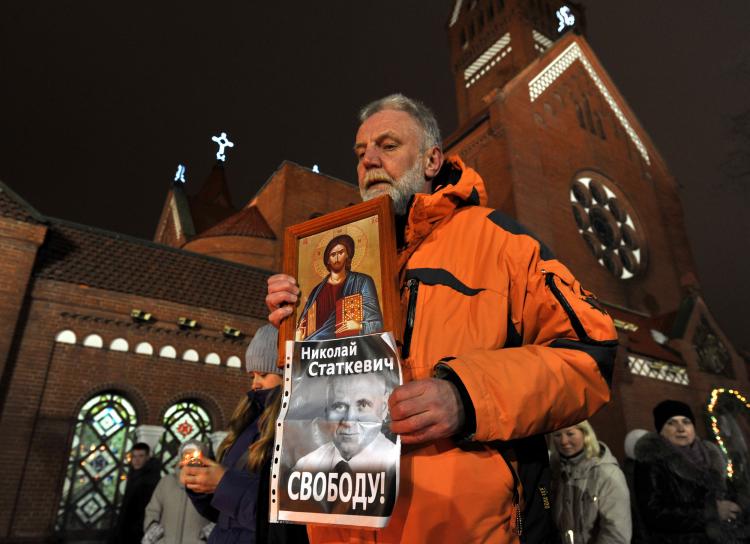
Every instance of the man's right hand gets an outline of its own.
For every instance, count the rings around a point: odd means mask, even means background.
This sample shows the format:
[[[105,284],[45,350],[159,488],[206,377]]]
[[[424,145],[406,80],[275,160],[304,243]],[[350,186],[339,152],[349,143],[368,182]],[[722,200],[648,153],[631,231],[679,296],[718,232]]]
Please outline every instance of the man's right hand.
[[[295,278],[285,274],[276,274],[268,278],[268,293],[266,297],[266,304],[270,312],[268,319],[271,324],[278,328],[283,320],[291,314],[298,299],[300,292]]]

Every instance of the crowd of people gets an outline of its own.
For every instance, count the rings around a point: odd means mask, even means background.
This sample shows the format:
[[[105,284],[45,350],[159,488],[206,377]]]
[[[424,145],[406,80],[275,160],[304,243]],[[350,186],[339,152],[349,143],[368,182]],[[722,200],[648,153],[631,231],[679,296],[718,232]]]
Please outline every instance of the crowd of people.
[[[140,513],[127,504],[156,485],[142,465],[132,467],[117,529],[121,542],[195,542],[205,538],[210,543],[321,542],[449,542],[610,543],[631,542],[678,543],[741,542],[747,540],[747,504],[726,485],[725,461],[716,446],[696,438],[694,417],[688,405],[668,399],[654,407],[655,430],[631,440],[625,474],[607,446],[598,440],[587,419],[609,401],[609,389],[618,338],[611,319],[595,299],[533,234],[499,212],[485,208],[487,197],[482,178],[457,157],[443,157],[438,123],[423,103],[393,94],[363,107],[354,146],[360,190],[364,200],[389,194],[396,214],[397,262],[405,327],[401,349],[404,384],[394,388],[386,401],[390,432],[401,437],[400,491],[389,524],[383,529],[326,525],[269,524],[269,469],[282,380],[277,364],[277,328],[293,315],[301,294],[295,278],[280,273],[269,278],[266,301],[270,324],[257,331],[245,357],[252,388],[237,406],[215,460],[206,459],[198,466],[183,462],[178,474],[165,477]],[[319,286],[321,305],[334,309],[344,274],[354,248],[342,242],[330,249],[341,261]],[[373,437],[378,437],[386,404],[369,409]],[[356,455],[334,441],[324,449],[332,459]],[[310,310],[305,323],[305,336],[317,329]],[[335,383],[327,394],[336,397]]]
[[[597,440],[594,430],[588,421],[551,433],[553,482],[552,495],[554,516],[563,541],[567,543],[666,543],[707,544],[712,542],[733,543],[750,541],[746,499],[727,485],[727,462],[717,445],[696,437],[694,416],[688,404],[673,400],[663,400],[653,410],[655,432],[639,431],[628,437],[625,442],[626,464],[624,472],[605,444]]]

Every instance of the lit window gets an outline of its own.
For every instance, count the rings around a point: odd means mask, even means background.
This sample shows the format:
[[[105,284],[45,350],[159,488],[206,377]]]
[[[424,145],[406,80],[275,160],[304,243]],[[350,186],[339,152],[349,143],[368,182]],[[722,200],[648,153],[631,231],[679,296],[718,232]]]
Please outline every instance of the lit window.
[[[204,360],[206,364],[219,365],[220,365],[221,361],[220,357],[218,354],[214,353],[209,353],[205,358]]]
[[[56,528],[61,533],[80,533],[84,531],[106,532],[111,529],[126,486],[128,454],[135,440],[135,429],[137,417],[132,405],[124,397],[111,393],[96,395],[85,403],[78,414],[65,477]]]
[[[575,223],[586,244],[596,260],[617,278],[624,279],[631,278],[644,269],[645,243],[642,230],[638,227],[632,207],[624,195],[617,190],[612,182],[600,174],[592,172],[586,172],[578,175],[572,184],[570,196]]]
[[[233,368],[241,368],[242,366],[242,362],[240,358],[236,356],[230,356],[227,361],[227,366]]]
[[[212,430],[212,421],[204,408],[194,401],[180,401],[169,407],[165,413],[163,420],[165,431],[160,442],[155,450],[154,455],[161,460],[163,474],[171,473],[178,460],[179,446],[187,440],[199,440],[208,446],[210,442],[210,434]]]
[[[160,357],[175,359],[177,355],[177,353],[174,347],[170,345],[166,345],[160,349],[159,354]]]
[[[199,355],[197,351],[193,349],[188,349],[183,353],[182,358],[184,361],[197,362],[199,361]]]
[[[77,339],[75,333],[71,330],[63,330],[56,335],[55,340],[56,342],[70,344],[75,344]]]
[[[152,345],[147,342],[141,342],[135,346],[135,353],[143,355],[153,355],[154,351]]]
[[[113,351],[127,352],[129,348],[129,344],[125,339],[121,338],[117,338],[110,343],[109,349]]]
[[[98,348],[102,348],[104,344],[102,337],[97,334],[91,334],[86,336],[82,344],[87,347]]]

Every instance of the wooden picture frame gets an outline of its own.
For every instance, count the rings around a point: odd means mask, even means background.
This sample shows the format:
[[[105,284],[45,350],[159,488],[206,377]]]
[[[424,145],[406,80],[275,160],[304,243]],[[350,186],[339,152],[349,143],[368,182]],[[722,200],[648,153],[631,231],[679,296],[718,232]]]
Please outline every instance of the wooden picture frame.
[[[339,338],[354,334],[363,334],[390,331],[400,340],[400,305],[398,289],[395,225],[391,197],[384,196],[327,214],[287,228],[285,232],[283,272],[297,279],[301,293],[293,313],[281,323],[279,338],[279,361],[284,361],[286,340]],[[352,241],[354,249],[346,275],[349,282],[344,288],[346,292],[351,291],[355,280],[363,287],[357,290],[365,294],[354,294],[336,299],[335,316],[326,310],[334,311],[322,296],[320,304],[328,304],[319,312],[330,317],[322,324],[314,315],[317,311],[318,298],[331,274],[342,275],[330,266],[340,266],[335,262],[326,264],[326,248],[329,255],[337,248],[340,256],[342,246],[347,254]],[[372,286],[374,282],[382,320],[382,329],[377,331],[377,317],[373,310]],[[337,236],[340,243],[327,247]],[[357,324],[362,328],[343,330]]]

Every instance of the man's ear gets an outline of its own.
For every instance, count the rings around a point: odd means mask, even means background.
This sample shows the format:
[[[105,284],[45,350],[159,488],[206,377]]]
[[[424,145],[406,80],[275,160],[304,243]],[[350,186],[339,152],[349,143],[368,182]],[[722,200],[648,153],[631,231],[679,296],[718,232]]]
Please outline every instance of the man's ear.
[[[425,179],[432,180],[437,175],[444,161],[444,155],[439,146],[434,146],[425,153]]]

